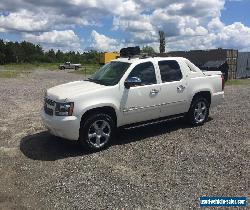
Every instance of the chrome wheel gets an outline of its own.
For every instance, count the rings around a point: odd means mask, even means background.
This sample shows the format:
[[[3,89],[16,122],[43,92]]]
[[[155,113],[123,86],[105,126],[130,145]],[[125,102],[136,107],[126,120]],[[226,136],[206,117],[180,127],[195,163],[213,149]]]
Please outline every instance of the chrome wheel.
[[[88,134],[88,138],[89,142],[92,146],[96,148],[100,148],[102,147],[108,142],[111,135],[111,128],[108,122],[104,120],[97,120],[89,127]]]
[[[196,105],[194,111],[194,117],[196,122],[199,123],[203,123],[201,122],[205,121],[207,113],[207,107],[205,102],[203,101],[199,101]]]

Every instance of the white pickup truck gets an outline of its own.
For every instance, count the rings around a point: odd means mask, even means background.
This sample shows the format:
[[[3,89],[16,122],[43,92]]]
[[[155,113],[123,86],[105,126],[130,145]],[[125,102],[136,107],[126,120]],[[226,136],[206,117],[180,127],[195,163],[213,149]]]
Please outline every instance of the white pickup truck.
[[[82,143],[84,147],[95,151],[100,150],[108,146],[114,138],[117,127],[129,126],[133,127],[175,118],[184,117],[194,126],[202,125],[207,120],[210,108],[220,103],[224,97],[224,79],[221,72],[203,72],[187,59],[174,57],[160,58],[154,58],[136,58],[132,59],[128,58],[120,58],[105,65],[87,80],[71,82],[48,89],[45,96],[44,107],[42,114],[42,118],[45,125],[53,135],[72,140],[78,140]]]

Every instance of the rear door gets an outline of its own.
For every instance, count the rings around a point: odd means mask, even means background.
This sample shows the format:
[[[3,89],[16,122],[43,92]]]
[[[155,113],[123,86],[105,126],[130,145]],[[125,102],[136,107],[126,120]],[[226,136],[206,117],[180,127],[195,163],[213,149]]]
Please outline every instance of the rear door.
[[[187,83],[179,64],[176,60],[162,60],[164,61],[159,61],[158,64],[160,71],[162,83],[161,86],[161,92],[160,96],[161,104],[161,116],[169,116],[187,112],[188,107],[187,106]]]
[[[138,77],[142,82],[141,86],[132,87],[129,89],[124,89],[122,100],[123,114],[125,124],[129,124],[132,123],[145,121],[158,118],[160,115],[160,109],[159,105],[160,101],[160,84],[157,80],[154,63],[150,62],[147,62],[136,65],[129,75],[128,78],[134,77]]]

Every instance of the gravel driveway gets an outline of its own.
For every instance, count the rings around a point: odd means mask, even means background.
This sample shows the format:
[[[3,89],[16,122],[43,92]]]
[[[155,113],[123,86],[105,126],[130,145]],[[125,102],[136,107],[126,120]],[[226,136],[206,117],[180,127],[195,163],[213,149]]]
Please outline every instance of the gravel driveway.
[[[0,209],[178,209],[199,209],[199,196],[250,196],[250,86],[232,86],[226,88],[226,97],[224,103],[211,111],[210,119],[204,126],[193,128],[188,126],[181,120],[121,132],[118,136],[115,144],[105,151],[91,154],[84,153],[77,143],[51,136],[44,128],[41,122],[39,114],[41,108],[44,89],[68,81],[79,80],[83,76],[62,72],[37,72],[15,79],[0,79]]]

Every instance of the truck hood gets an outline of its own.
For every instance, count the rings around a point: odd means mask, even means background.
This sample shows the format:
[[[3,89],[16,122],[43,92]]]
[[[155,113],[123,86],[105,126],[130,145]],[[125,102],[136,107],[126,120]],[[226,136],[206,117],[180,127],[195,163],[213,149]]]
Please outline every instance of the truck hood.
[[[92,82],[86,81],[74,81],[76,82],[72,82],[68,83],[53,87],[47,90],[47,96],[48,98],[59,102],[63,101],[67,101],[75,97],[75,96],[89,92],[90,92],[93,90],[102,89],[100,88],[105,88],[105,86],[97,84]]]

